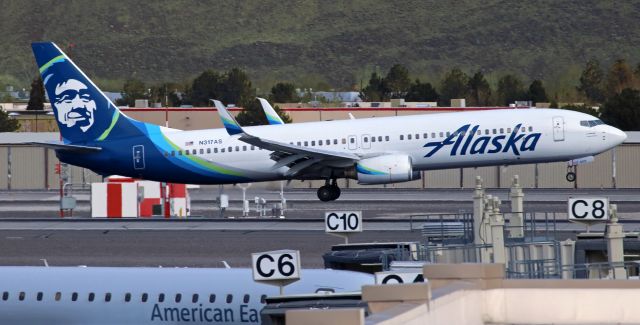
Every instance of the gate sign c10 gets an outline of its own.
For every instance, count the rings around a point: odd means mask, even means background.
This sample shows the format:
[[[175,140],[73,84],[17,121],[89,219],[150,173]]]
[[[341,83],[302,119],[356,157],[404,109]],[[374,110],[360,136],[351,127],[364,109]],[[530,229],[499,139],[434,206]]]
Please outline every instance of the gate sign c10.
[[[254,281],[289,280],[296,280],[300,278],[300,255],[298,250],[279,250],[270,252],[256,253],[252,253],[252,265]]]
[[[362,211],[332,211],[325,213],[325,232],[330,233],[339,233],[362,232]]]
[[[408,284],[413,283],[426,282],[421,272],[403,272],[386,271],[382,272],[375,272],[375,283],[379,285],[382,284]]]
[[[583,198],[577,197],[575,198],[569,198],[568,203],[568,212],[569,220],[580,221],[605,221],[609,220],[609,203],[608,198]]]

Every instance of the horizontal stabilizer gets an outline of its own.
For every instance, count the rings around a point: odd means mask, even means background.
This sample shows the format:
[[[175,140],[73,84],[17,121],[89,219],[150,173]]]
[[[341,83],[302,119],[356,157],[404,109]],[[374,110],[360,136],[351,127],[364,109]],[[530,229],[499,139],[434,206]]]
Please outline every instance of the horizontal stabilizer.
[[[83,153],[97,152],[103,149],[100,147],[87,146],[77,145],[65,144],[61,142],[27,142],[25,144],[43,147],[58,150],[68,151],[72,152]]]

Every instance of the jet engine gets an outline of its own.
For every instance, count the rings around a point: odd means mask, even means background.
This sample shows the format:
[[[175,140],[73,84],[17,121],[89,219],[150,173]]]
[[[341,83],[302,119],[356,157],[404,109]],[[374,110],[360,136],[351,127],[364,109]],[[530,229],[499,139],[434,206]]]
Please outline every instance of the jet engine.
[[[346,171],[347,178],[357,179],[358,183],[367,185],[378,184],[384,184],[409,181],[413,180],[420,179],[421,175],[419,171],[413,171],[411,162],[411,158],[407,155],[394,154],[362,159],[351,168]]]

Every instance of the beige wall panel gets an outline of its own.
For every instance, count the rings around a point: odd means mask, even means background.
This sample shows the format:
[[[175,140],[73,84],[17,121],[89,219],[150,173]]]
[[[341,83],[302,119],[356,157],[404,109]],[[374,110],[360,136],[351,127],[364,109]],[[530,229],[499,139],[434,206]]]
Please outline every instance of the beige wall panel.
[[[459,188],[460,184],[460,169],[456,169],[434,170],[425,171],[425,188]]]
[[[173,127],[186,130],[196,130],[216,128],[222,127],[219,116],[214,111],[190,111],[186,112],[171,112],[170,127]]]
[[[11,189],[44,189],[45,187],[44,180],[45,182],[44,150],[40,147],[12,147],[12,159],[11,166],[12,172]]]
[[[500,188],[510,188],[512,183],[513,176],[518,174],[519,178],[520,186],[524,188],[535,188],[535,164],[528,164],[526,165],[513,165],[506,167],[501,167],[500,170],[501,171],[500,178]]]
[[[427,112],[421,111],[416,111],[410,110],[412,111],[396,111],[397,116],[415,115],[419,115],[424,114]]]
[[[59,162],[55,154],[55,151],[51,149],[47,149],[48,163],[47,167],[48,173],[48,181],[49,189],[58,189],[60,185],[59,183],[60,181],[59,174],[55,174],[55,167]]]
[[[468,168],[463,168],[463,184],[464,188],[474,188],[476,176],[480,176],[483,180],[484,188],[496,188],[499,186],[498,181],[498,168],[495,166],[486,166],[488,167]]]
[[[6,147],[0,147],[0,190],[4,190],[7,189],[8,180],[7,176],[8,170],[7,161],[8,163],[7,152],[8,148]]]
[[[140,121],[165,126],[165,112],[153,111],[130,111],[124,110],[123,113],[130,117]]]
[[[95,173],[88,169],[80,168],[81,167],[71,166],[71,179],[72,183],[82,187],[82,183],[86,186],[91,183],[96,182],[102,182],[103,180],[101,176]]]
[[[567,163],[565,162],[558,162],[554,163],[544,163],[538,164],[539,176],[539,188],[573,188],[575,183],[568,182],[566,181]]]
[[[617,168],[616,182],[618,188],[640,188],[640,145],[624,145],[616,148],[616,170]]]
[[[293,123],[312,122],[319,121],[320,119],[320,113],[317,111],[289,111],[288,113],[291,118]]]
[[[613,171],[612,162],[612,153],[610,149],[609,151],[605,152],[594,157],[594,162],[587,164],[577,166],[577,184],[579,188],[613,188],[612,175]]]

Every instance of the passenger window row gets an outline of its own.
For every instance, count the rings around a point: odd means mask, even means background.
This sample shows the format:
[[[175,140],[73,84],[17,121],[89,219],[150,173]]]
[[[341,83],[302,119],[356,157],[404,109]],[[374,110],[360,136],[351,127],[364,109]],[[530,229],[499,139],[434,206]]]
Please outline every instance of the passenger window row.
[[[165,151],[163,156],[168,157],[196,155],[200,154],[201,155],[214,153],[218,153],[246,151],[265,150],[254,146],[241,145],[243,146],[230,146],[222,148],[214,147],[215,148],[188,149],[183,151],[179,150]],[[304,146],[304,147],[315,146],[321,146],[338,145],[338,139],[328,139],[324,140],[310,140],[304,141],[290,142],[291,145]],[[391,137],[387,136],[377,136],[377,142],[389,141]],[[346,138],[342,138],[340,142],[343,144],[347,143]],[[376,136],[371,136],[371,142],[376,142]],[[370,137],[364,137],[364,142],[368,142]],[[355,142],[355,139],[351,138],[351,143]]]
[[[429,132],[422,133],[408,134],[404,135],[404,134],[399,135],[399,140],[418,140],[422,137],[423,139],[434,138],[442,138],[451,136],[451,132],[431,132],[429,137]],[[512,133],[512,128],[495,128],[493,129],[484,129],[484,134],[488,135],[493,134],[493,135],[500,134],[505,134],[505,129],[507,134]],[[528,129],[529,132],[533,132],[533,127],[531,126],[526,127],[522,126],[519,132],[524,132]],[[476,133],[478,135],[483,135],[483,130],[477,130]],[[467,132],[460,132],[462,136],[466,136]]]
[[[140,295],[140,302],[145,303],[149,301],[150,296],[147,292]],[[165,293],[159,293],[157,297],[157,303],[165,303],[166,297]],[[191,303],[198,303],[200,300],[200,294],[192,294],[190,299]],[[70,301],[75,302],[79,300],[79,293],[73,291],[70,296]],[[53,296],[54,301],[61,301],[63,297],[63,292],[56,292]],[[182,300],[182,293],[176,293],[172,300],[179,304]],[[17,296],[19,301],[23,301],[26,299],[27,293],[23,291],[20,291]],[[87,296],[87,301],[92,302],[96,300],[96,293],[90,292]],[[123,298],[125,302],[131,302],[133,297],[132,293],[125,293]],[[10,300],[11,296],[9,292],[5,291],[2,294],[2,301],[6,301]],[[38,292],[35,296],[36,301],[43,301],[45,296],[43,292]],[[104,301],[109,303],[112,299],[112,293],[108,292],[104,294]],[[233,302],[233,294],[227,294],[225,298],[225,302],[229,304]],[[211,293],[208,297],[208,302],[213,304],[216,300],[216,295]],[[250,294],[244,294],[242,300],[243,303],[248,304],[250,301]],[[264,303],[266,299],[266,295],[261,295],[260,302]]]

